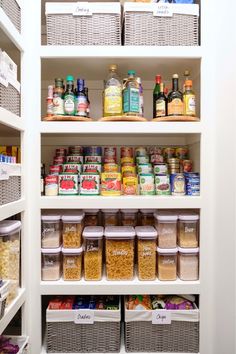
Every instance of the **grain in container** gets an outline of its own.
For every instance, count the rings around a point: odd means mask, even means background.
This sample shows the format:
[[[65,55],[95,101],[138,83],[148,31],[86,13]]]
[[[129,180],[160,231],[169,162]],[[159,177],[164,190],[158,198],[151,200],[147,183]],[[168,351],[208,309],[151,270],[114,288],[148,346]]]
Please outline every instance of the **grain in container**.
[[[84,210],[85,215],[84,218],[84,226],[98,226],[99,224],[99,209],[88,209]]]
[[[155,214],[156,223],[156,227],[158,232],[158,247],[163,248],[175,248],[177,244],[177,222],[178,216],[175,214],[167,211],[163,212],[160,211]]]
[[[84,217],[84,212],[79,212],[79,211],[75,214],[62,215],[63,230],[62,233],[63,243],[63,247],[66,248],[79,248],[81,247],[82,239],[83,221]]]
[[[121,211],[121,222],[122,226],[130,226],[134,227],[137,226],[137,223],[138,209],[124,209],[122,210]]]
[[[59,248],[51,249],[41,248],[42,258],[42,280],[45,281],[55,281],[60,279],[61,273],[61,247],[57,247]]]
[[[118,226],[119,224],[119,209],[103,209],[102,212],[103,221],[103,225],[104,227],[111,226]]]
[[[157,267],[158,279],[164,281],[172,281],[176,280],[177,276],[177,255],[178,249],[176,248],[167,249],[159,248],[158,246],[157,251],[158,265]]]
[[[138,241],[137,240],[138,247],[137,245],[138,255],[138,276],[139,280],[154,280],[156,277],[156,245],[157,233],[156,229],[152,226],[139,226],[135,228]]]
[[[178,250],[179,250],[178,261],[178,275],[181,280],[188,281],[194,281],[199,279],[199,249],[198,247],[194,248],[183,248],[179,247]]]
[[[134,276],[134,249],[135,229],[132,227],[119,226],[121,227],[105,227],[105,235],[106,243],[105,247],[106,259],[106,274],[108,280],[132,280]]]
[[[193,248],[198,247],[199,243],[199,215],[195,214],[186,214],[188,213],[179,215],[178,228],[178,245],[183,248]]]
[[[83,248],[81,247],[79,248],[73,248],[75,249],[69,248],[62,248],[63,260],[63,280],[80,280],[82,275],[82,258]]]
[[[46,214],[41,216],[41,247],[44,248],[58,248],[61,244],[61,224],[60,219],[61,221],[61,216],[56,214]]]
[[[141,218],[141,224],[142,226],[146,226],[151,225],[149,226],[154,226],[155,222],[154,214],[156,210],[154,209],[142,209],[140,210]]]
[[[103,254],[103,242],[104,228],[100,226],[92,226],[88,227],[85,227],[83,232],[84,246],[84,276],[85,280],[92,281],[97,281],[101,280],[102,276]]]
[[[20,273],[20,240],[21,226],[21,222],[17,220],[5,220],[0,222],[0,279],[8,280],[10,281],[9,288],[9,295],[7,301],[8,303],[16,297],[19,285]]]

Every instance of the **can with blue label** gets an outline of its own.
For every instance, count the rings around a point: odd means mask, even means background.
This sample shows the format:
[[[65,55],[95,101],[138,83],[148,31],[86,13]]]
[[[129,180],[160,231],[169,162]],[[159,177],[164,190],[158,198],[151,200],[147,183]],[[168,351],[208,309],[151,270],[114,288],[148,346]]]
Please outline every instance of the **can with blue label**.
[[[183,173],[175,173],[170,175],[171,193],[172,195],[179,196],[183,196],[186,194],[185,183],[185,177]]]
[[[184,174],[186,183],[186,195],[193,196],[199,196],[200,194],[200,175],[201,174],[192,172],[193,173],[186,173]]]
[[[85,147],[84,148],[84,155],[87,156],[102,156],[102,147],[100,146],[87,146]]]

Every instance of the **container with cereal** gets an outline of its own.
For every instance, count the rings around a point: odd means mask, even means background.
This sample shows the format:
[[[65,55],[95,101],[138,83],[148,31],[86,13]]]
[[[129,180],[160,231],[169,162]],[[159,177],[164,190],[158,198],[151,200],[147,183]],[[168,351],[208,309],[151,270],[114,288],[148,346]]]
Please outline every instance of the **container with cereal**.
[[[138,254],[138,276],[139,280],[155,280],[156,276],[156,245],[157,233],[156,229],[152,226],[139,226],[135,228],[138,240],[138,248],[137,246]]]
[[[70,249],[66,248],[62,248],[63,260],[63,280],[72,280],[70,281],[76,280],[80,280],[82,275],[82,256],[83,250],[81,246],[80,248]]]
[[[20,273],[20,240],[21,222],[16,220],[5,220],[0,222],[0,279],[10,280],[9,289],[9,294],[7,300],[8,303],[12,301],[16,296],[19,285]]]
[[[141,216],[141,224],[142,226],[146,226],[151,225],[149,226],[154,226],[155,222],[154,214],[156,210],[154,209],[142,209],[140,210]]]
[[[53,249],[49,249],[43,248],[41,249],[42,255],[42,280],[45,281],[55,281],[60,279],[61,273],[61,247],[60,247]]]
[[[118,226],[119,224],[119,209],[104,209],[102,210],[103,220],[103,225],[104,227],[111,226]]]
[[[137,226],[137,223],[138,209],[124,209],[122,210],[121,211],[121,222],[122,226],[130,226],[134,227]]]
[[[84,244],[84,276],[85,280],[92,281],[97,281],[101,280],[102,276],[102,268],[103,260],[102,262],[103,254],[103,242],[104,228],[100,226],[96,227],[92,226],[90,227],[85,227],[83,232]]]
[[[178,216],[171,212],[160,212],[160,211],[155,214],[156,222],[156,226],[158,233],[158,247],[163,248],[175,248],[177,244],[177,222]]]
[[[82,232],[83,226],[84,212],[77,212],[76,214],[64,215],[62,216],[63,228],[62,234],[63,242],[63,247],[66,248],[79,248],[81,247],[82,239]]]
[[[157,247],[158,257],[158,268],[157,266],[158,279],[164,281],[172,281],[176,280],[177,276],[177,248],[168,249],[158,248]]]
[[[179,247],[178,264],[178,275],[181,280],[188,281],[194,281],[199,279],[199,248],[183,248]]]
[[[41,247],[44,248],[58,248],[61,244],[61,226],[60,222],[61,216],[57,214],[46,214],[41,216],[42,233],[41,234]]]
[[[99,209],[88,209],[84,210],[85,215],[84,220],[84,226],[98,226],[99,224]]]
[[[193,248],[198,247],[199,237],[199,215],[195,214],[181,214],[183,215],[179,215],[178,232],[178,244],[180,247],[187,248]]]
[[[105,227],[106,248],[105,246],[106,254],[106,274],[108,280],[132,280],[134,276],[134,249],[135,229],[132,227],[128,227],[123,226],[119,227]]]

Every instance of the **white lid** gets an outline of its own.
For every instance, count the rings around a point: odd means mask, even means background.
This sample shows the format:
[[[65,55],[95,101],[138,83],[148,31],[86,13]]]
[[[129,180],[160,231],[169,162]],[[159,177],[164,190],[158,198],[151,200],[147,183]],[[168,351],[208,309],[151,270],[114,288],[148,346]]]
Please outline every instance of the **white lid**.
[[[41,252],[44,254],[56,254],[61,252],[61,247],[57,247],[59,248],[53,248],[49,249],[45,248],[41,248]]]
[[[84,217],[84,215],[85,215],[83,211],[79,211],[74,214],[73,213],[69,214],[66,215],[66,214],[62,216],[62,221],[72,222],[77,221],[82,221]]]
[[[111,214],[112,213],[116,213],[120,210],[118,209],[102,209],[102,212],[105,213]]]
[[[106,238],[118,238],[116,239],[122,238],[133,239],[135,236],[135,231],[134,227],[128,226],[109,226],[105,228],[105,230],[104,234]]]
[[[184,221],[194,221],[199,220],[199,215],[195,214],[180,214],[179,216],[179,220]]]
[[[21,228],[21,222],[17,220],[4,220],[0,222],[0,236],[6,236],[17,230]]]
[[[92,214],[93,215],[98,213],[99,211],[99,209],[85,209],[82,211],[86,214]]]
[[[48,215],[43,215],[41,216],[41,220],[46,221],[59,221],[61,218],[61,216],[57,214],[46,214]]]
[[[82,247],[78,248],[63,248],[62,246],[62,253],[65,254],[81,254],[83,252],[83,248]]]
[[[155,213],[155,218],[159,221],[177,221],[178,217],[178,215],[173,213],[169,211],[159,211]]]
[[[195,254],[199,253],[199,247],[195,248],[184,248],[178,247],[178,249],[180,253],[189,254],[193,254],[193,253]]]
[[[129,214],[133,214],[138,212],[138,209],[122,209],[121,212],[124,213]]]
[[[153,215],[156,211],[156,209],[141,209],[140,212],[144,214],[148,214],[153,213]]]
[[[104,228],[101,226],[88,226],[84,228],[83,233],[83,237],[86,238],[93,238],[91,239],[97,238],[99,239],[103,237],[104,233]]]
[[[155,239],[157,238],[157,230],[152,226],[139,226],[135,227],[136,234],[138,238]]]
[[[178,248],[164,249],[157,247],[157,252],[163,254],[176,254],[178,252]]]

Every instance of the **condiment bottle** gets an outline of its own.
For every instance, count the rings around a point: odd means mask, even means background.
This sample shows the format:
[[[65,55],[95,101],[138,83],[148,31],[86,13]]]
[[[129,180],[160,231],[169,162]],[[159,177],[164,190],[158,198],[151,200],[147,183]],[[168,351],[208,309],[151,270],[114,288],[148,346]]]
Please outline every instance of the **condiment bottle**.
[[[137,77],[137,81],[139,85],[139,95],[140,93],[139,102],[139,112],[141,117],[145,116],[144,115],[144,105],[143,90],[141,79],[140,77]]]
[[[73,76],[69,75],[68,75],[66,79],[67,83],[66,86],[66,90],[64,96],[64,114],[66,115],[73,116],[75,113],[75,104],[74,85],[74,80]]]
[[[120,79],[117,74],[117,65],[110,65],[109,70],[109,74],[107,79],[105,83],[104,96],[104,116],[118,116],[122,115],[122,84]]]
[[[158,94],[156,98],[156,117],[154,118],[163,117],[167,115],[167,99],[164,93],[164,84],[162,83],[160,83],[160,92]]]
[[[123,111],[125,115],[138,116],[140,115],[140,92],[139,83],[137,82],[137,78],[135,77],[136,73],[135,71],[131,70],[129,71],[128,72],[128,78],[125,84],[125,86],[123,92]]]
[[[190,75],[190,71],[189,70],[185,70],[184,73],[184,78],[185,78],[183,86],[183,94],[185,91],[185,81],[189,80],[190,78],[189,79]]]
[[[84,91],[84,80],[82,79],[77,79],[77,89],[75,103],[75,115],[78,116],[83,117],[87,117],[87,105],[88,107],[87,99],[86,95]]]
[[[179,91],[178,80],[179,78],[177,74],[174,74],[172,77],[172,91],[169,93],[168,98],[168,107],[167,105],[168,115],[171,116],[178,116],[183,115],[184,109],[183,99],[183,95],[181,91]]]
[[[53,115],[64,115],[64,98],[63,100],[64,90],[63,79],[59,78],[56,78],[55,81],[55,87],[53,93]]]
[[[88,88],[86,87],[84,87],[84,91],[87,99],[87,117],[90,117],[90,101],[88,95]]]
[[[196,114],[196,105],[195,94],[192,90],[192,81],[190,80],[186,80],[185,83],[185,91],[183,96],[184,104],[184,115],[189,116],[195,116]]]
[[[160,91],[161,77],[161,75],[156,75],[156,79],[155,77],[156,82],[153,92],[153,118],[156,118],[156,100],[158,95]]]

